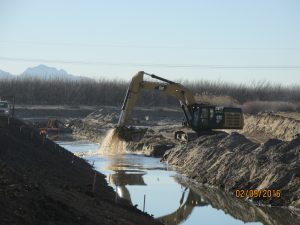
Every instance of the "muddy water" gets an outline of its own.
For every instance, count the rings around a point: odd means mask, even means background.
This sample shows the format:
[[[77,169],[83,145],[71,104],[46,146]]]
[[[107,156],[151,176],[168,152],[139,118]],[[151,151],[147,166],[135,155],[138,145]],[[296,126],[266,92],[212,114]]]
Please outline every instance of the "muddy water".
[[[119,196],[125,198],[140,209],[152,214],[163,221],[168,225],[178,224],[185,225],[209,224],[236,225],[244,224],[253,225],[300,225],[300,219],[299,214],[291,212],[289,210],[260,207],[238,200],[219,190],[210,188],[200,187],[195,188],[187,184],[187,182],[179,176],[166,165],[160,162],[159,159],[136,155],[129,154],[123,155],[105,155],[99,154],[99,145],[85,141],[57,141],[60,145],[91,162],[98,171],[107,175],[107,179],[111,186],[115,189]]]
[[[122,154],[126,152],[126,143],[120,139],[119,138],[116,129],[110,129],[107,133],[101,145],[101,150],[103,154],[108,155]]]

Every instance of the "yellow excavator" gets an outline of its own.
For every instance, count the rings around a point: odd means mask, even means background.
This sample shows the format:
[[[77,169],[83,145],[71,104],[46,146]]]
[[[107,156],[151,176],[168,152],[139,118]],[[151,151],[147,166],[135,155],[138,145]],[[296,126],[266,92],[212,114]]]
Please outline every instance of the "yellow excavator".
[[[147,129],[141,128],[140,129],[129,126],[129,119],[142,89],[160,91],[166,94],[174,97],[179,100],[185,119],[184,124],[186,128],[175,132],[175,139],[177,140],[186,142],[195,138],[203,134],[213,133],[213,130],[228,129],[242,129],[244,124],[243,115],[241,108],[217,106],[201,103],[197,103],[195,99],[195,95],[192,91],[180,84],[155,75],[140,71],[133,77],[126,94],[119,119],[117,128],[118,136],[126,141],[139,141],[143,136]],[[144,80],[144,74],[158,80],[157,82],[148,81]]]

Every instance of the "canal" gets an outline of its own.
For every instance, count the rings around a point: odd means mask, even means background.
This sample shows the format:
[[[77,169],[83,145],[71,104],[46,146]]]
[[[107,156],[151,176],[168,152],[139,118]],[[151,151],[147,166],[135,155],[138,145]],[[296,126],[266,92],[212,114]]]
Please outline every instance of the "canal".
[[[92,143],[86,140],[78,140],[70,139],[57,141],[58,144],[79,156],[87,160],[100,172],[106,175],[107,182],[114,188],[118,196],[126,199],[141,210],[146,212],[163,221],[168,225],[195,225],[200,224],[213,225],[217,224],[228,225],[240,225],[244,224],[251,225],[290,225],[300,225],[300,219],[299,214],[286,209],[265,207],[259,207],[244,201],[239,200],[218,189],[203,187],[194,187],[186,182],[184,178],[172,170],[158,159],[140,155],[129,154],[117,155],[106,155],[102,154],[99,144]]]

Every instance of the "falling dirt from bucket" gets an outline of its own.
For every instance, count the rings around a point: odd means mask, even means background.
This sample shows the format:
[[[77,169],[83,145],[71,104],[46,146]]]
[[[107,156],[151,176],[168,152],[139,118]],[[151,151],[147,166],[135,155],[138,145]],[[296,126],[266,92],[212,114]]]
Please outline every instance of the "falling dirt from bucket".
[[[126,142],[120,139],[118,135],[117,131],[114,127],[114,129],[110,129],[107,133],[101,145],[101,153],[106,154],[122,154],[126,153],[126,146],[127,146]]]

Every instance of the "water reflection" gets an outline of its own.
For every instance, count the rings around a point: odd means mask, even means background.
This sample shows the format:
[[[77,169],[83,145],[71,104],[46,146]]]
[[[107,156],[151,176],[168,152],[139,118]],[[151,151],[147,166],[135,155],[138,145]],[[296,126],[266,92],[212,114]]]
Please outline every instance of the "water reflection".
[[[196,194],[194,191],[189,188],[185,188],[179,201],[179,206],[177,210],[166,215],[157,218],[167,225],[176,225],[181,223],[187,219],[192,212],[194,207],[199,206],[205,206],[209,204],[202,200],[200,195]],[[109,183],[115,186],[117,191],[118,196],[123,198],[127,200],[133,205],[129,190],[125,187],[128,185],[146,185],[145,180],[144,182],[143,176],[147,173],[140,171],[136,170],[133,172],[130,170],[114,170],[115,174],[110,174],[107,176]],[[111,166],[108,168],[120,168],[120,166],[116,165],[115,166]]]
[[[109,183],[115,186],[116,186],[116,191],[119,197],[123,198],[130,202],[133,205],[129,190],[126,187],[126,185],[146,185],[142,176],[146,173],[126,173],[129,171],[123,170],[116,170],[114,174],[110,174],[108,175],[108,179]]]
[[[176,182],[186,187],[180,196],[178,196],[179,206],[176,210],[160,217],[158,219],[162,221],[167,225],[174,225],[183,224],[192,215],[201,213],[201,207],[209,206],[218,210],[220,209],[224,212],[232,217],[245,223],[258,222],[259,224],[270,225],[299,225],[300,217],[299,213],[293,212],[287,209],[263,207],[259,207],[247,202],[237,199],[218,189],[213,189],[205,187],[192,187],[177,176]],[[114,170],[113,174],[108,175],[108,180],[112,185],[116,186],[118,196],[127,199],[132,204],[132,199],[129,191],[127,187],[129,185],[134,185],[143,186],[147,185],[143,177],[147,173],[140,170],[120,170],[120,166],[116,165],[113,167],[119,170]],[[196,208],[197,212],[192,213]]]
[[[202,202],[203,202],[215,209],[221,210],[227,214],[231,215],[234,218],[244,222],[244,223],[255,222],[259,222],[265,225],[300,225],[300,212],[294,211],[287,209],[262,206],[257,206],[248,202],[238,199],[221,190],[216,188],[214,189],[203,186],[198,186],[196,187],[184,180],[180,177],[176,177],[176,181],[182,185],[189,186],[192,193],[197,196],[201,196]]]
[[[195,207],[199,207],[209,205],[205,202],[204,202],[200,195],[197,195],[193,190],[186,188],[185,188],[184,192],[183,192],[179,202],[181,204],[180,205],[176,211],[164,216],[157,218],[166,224],[167,225],[175,225],[180,224],[186,220],[187,220],[190,215],[191,215],[194,208]],[[184,195],[188,195],[187,197]]]

